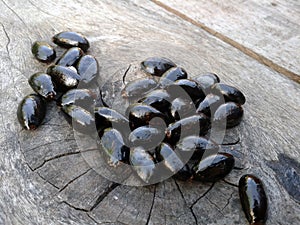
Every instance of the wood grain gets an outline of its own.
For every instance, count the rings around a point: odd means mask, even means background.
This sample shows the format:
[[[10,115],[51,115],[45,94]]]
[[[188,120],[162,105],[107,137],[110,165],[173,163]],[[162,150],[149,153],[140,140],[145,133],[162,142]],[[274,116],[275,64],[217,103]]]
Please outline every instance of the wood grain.
[[[173,1],[159,0],[152,1],[166,8],[171,7],[167,10],[176,11],[179,16],[184,17],[188,20],[193,20],[205,30],[246,53],[247,54],[278,71],[290,77],[300,76],[300,72],[299,68],[300,58],[297,53],[300,48],[300,28],[299,24],[300,16],[300,6],[298,1],[272,1],[268,0],[260,1],[253,0],[249,1],[208,1],[210,2],[194,0],[183,1],[177,0]]]
[[[101,68],[100,86],[118,84],[129,65],[155,55],[168,57],[187,70],[191,78],[207,71],[216,72],[224,82],[237,86],[243,91],[247,99],[245,106],[245,116],[242,123],[232,134],[238,133],[241,139],[239,146],[229,146],[225,149],[234,153],[238,164],[246,168],[242,171],[234,170],[227,179],[235,184],[243,173],[254,173],[264,181],[270,204],[268,224],[295,224],[300,218],[299,202],[295,193],[287,190],[287,182],[297,186],[300,153],[299,126],[300,85],[207,33],[198,27],[177,17],[151,2],[143,0],[119,1],[79,1],[63,0],[58,2],[30,0],[18,1],[9,1],[1,0],[0,5],[0,120],[0,224],[11,225],[54,224],[247,224],[239,202],[237,189],[223,182],[217,183],[212,187],[208,184],[178,182],[171,179],[156,185],[145,187],[133,187],[116,184],[102,177],[99,171],[93,169],[79,149],[76,137],[54,103],[49,104],[46,118],[41,127],[35,131],[29,132],[22,130],[16,119],[17,105],[25,95],[32,92],[27,82],[28,77],[35,72],[44,71],[48,66],[35,61],[30,51],[31,43],[36,40],[50,41],[52,35],[64,30],[78,31],[86,35],[92,46],[88,52],[98,58]],[[292,164],[285,163],[281,168],[296,172],[292,180],[285,172],[276,170],[278,164],[282,164],[281,155],[290,157],[296,162]]]

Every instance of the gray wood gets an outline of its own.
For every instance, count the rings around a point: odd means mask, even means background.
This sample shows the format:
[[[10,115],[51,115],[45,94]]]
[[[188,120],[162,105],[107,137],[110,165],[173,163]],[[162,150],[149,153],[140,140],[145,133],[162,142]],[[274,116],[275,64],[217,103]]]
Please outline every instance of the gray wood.
[[[295,224],[300,218],[299,196],[287,186],[297,187],[299,179],[299,122],[300,88],[298,84],[247,56],[235,48],[208,34],[199,28],[177,17],[151,2],[142,0],[123,1],[55,1],[0,1],[0,30],[0,118],[0,224],[86,224],[247,224],[239,203],[237,189],[223,182],[218,183],[212,188],[207,184],[176,182],[172,179],[147,187],[133,187],[116,184],[102,177],[101,171],[91,168],[92,159],[97,160],[97,152],[80,153],[76,137],[55,105],[51,103],[44,124],[32,133],[22,130],[16,119],[16,107],[24,95],[32,92],[27,82],[28,77],[35,72],[45,70],[46,66],[36,61],[32,56],[30,50],[31,43],[36,40],[50,41],[51,36],[63,30],[73,30],[81,32],[87,36],[92,46],[89,53],[96,56],[101,65],[101,85],[108,85],[114,81],[116,94],[121,88],[120,80],[130,63],[134,65],[145,58],[155,55],[168,57],[187,70],[191,77],[209,71],[217,73],[223,81],[238,87],[246,94],[245,116],[240,126],[232,131],[232,139],[236,139],[235,133],[239,133],[241,141],[238,146],[227,146],[226,151],[232,152],[236,157],[237,165],[245,167],[243,171],[233,171],[226,180],[236,183],[243,173],[254,173],[264,181],[270,205],[268,224]],[[287,157],[293,159],[295,163],[290,163]],[[291,180],[289,171],[294,172]]]
[[[182,13],[221,34],[250,49],[264,57],[289,70],[299,75],[300,73],[299,67],[300,59],[298,52],[300,48],[300,5],[298,1],[274,1],[268,0],[258,1],[254,0],[248,1],[204,1],[194,0],[182,1],[178,0],[172,1],[163,0],[157,1],[153,2],[161,2]]]

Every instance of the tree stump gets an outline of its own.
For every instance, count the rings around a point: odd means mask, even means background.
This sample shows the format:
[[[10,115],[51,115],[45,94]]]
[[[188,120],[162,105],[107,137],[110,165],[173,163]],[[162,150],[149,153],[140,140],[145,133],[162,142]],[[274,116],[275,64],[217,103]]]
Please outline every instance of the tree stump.
[[[232,183],[237,183],[240,176],[246,173],[254,173],[263,180],[269,202],[269,218],[267,224],[296,224],[300,219],[300,171],[299,162],[300,86],[286,77],[215,37],[193,24],[178,17],[150,1],[141,0],[85,1],[62,0],[58,2],[30,0],[19,2],[1,0],[0,5],[1,12],[0,19],[0,112],[2,124],[0,130],[0,224],[10,225],[53,224],[224,224],[248,224],[239,202],[238,189],[222,181],[212,184],[178,181],[171,178],[158,184],[142,187],[120,185],[105,178],[91,167],[80,150],[72,129],[64,119],[54,102],[49,104],[46,118],[41,126],[35,131],[30,132],[23,130],[17,122],[16,113],[18,104],[25,95],[33,92],[28,84],[27,80],[33,73],[46,70],[47,65],[36,62],[31,53],[31,44],[37,40],[51,41],[51,37],[61,31],[76,31],[85,35],[92,45],[88,53],[97,57],[101,68],[99,82],[102,85],[114,83],[116,88],[121,88],[121,79],[129,65],[152,56],[163,56],[171,59],[177,64],[185,68],[192,78],[209,70],[219,75],[222,81],[237,87],[245,94],[247,101],[244,106],[245,116],[240,126],[231,130],[228,137],[241,140],[237,145],[227,146],[225,150],[235,155],[238,166],[245,168],[233,171],[226,179]]]

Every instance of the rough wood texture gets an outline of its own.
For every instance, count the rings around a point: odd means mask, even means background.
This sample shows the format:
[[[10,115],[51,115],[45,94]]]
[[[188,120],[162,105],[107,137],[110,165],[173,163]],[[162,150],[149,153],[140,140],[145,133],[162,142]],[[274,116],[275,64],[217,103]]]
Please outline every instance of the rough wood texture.
[[[25,94],[32,92],[27,82],[29,76],[38,71],[44,71],[46,66],[39,63],[33,58],[30,51],[31,43],[36,40],[50,41],[50,37],[63,30],[72,30],[82,32],[91,42],[90,54],[95,55],[101,64],[101,84],[120,80],[128,65],[154,55],[169,57],[182,66],[193,76],[209,71],[217,73],[224,82],[237,86],[244,92],[247,98],[244,121],[232,134],[239,134],[241,141],[238,146],[228,146],[227,151],[233,152],[237,159],[238,165],[242,165],[246,169],[233,171],[227,179],[235,184],[243,173],[254,173],[264,181],[269,200],[269,219],[267,224],[296,224],[300,219],[299,191],[300,126],[300,117],[299,112],[300,98],[299,85],[229,45],[208,34],[201,29],[177,17],[151,2],[143,0],[119,1],[78,1],[64,0],[56,2],[31,0],[17,1],[1,0],[0,5],[1,12],[0,19],[0,114],[1,118],[0,139],[0,224],[10,225],[53,224],[224,224],[247,224],[239,202],[237,188],[220,181],[215,185],[179,182],[171,179],[159,184],[146,187],[134,187],[119,185],[105,179],[93,170],[79,151],[73,132],[54,104],[50,104],[46,118],[42,126],[34,132],[28,132],[21,130],[16,118],[17,105]]]
[[[266,0],[260,1],[256,0],[246,1],[203,1],[194,0],[182,1],[178,0],[172,1],[163,0],[157,1],[153,2],[161,2],[182,13],[221,34],[233,40],[238,47],[238,43],[269,59],[276,64],[285,68],[299,75],[300,71],[299,65],[300,59],[298,52],[300,48],[300,6],[299,1],[276,1]]]

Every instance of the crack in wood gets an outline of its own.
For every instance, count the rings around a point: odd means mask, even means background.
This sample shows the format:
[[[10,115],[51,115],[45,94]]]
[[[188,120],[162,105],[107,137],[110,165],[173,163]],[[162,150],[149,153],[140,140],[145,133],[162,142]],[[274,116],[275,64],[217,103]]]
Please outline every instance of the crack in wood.
[[[127,82],[125,80],[129,70],[130,70],[131,66],[131,63],[126,70],[122,78],[123,84],[126,85],[125,83]]]
[[[180,188],[179,184],[177,183],[176,179],[173,178],[175,183],[175,186],[176,184],[178,190],[181,195],[181,196],[184,201],[185,205],[189,206],[188,205],[185,198],[184,199],[184,195],[181,189]],[[198,220],[196,214],[195,214],[193,209],[192,207],[188,207],[194,218],[195,222],[196,225],[198,225]]]
[[[126,208],[127,207],[123,207],[121,211],[118,215],[116,219],[116,222],[119,222],[123,224],[123,222],[119,221],[119,219],[123,212]],[[127,191],[127,193],[128,193],[128,192]]]
[[[1,25],[5,34],[6,38],[7,38],[6,49],[9,60],[12,61],[9,50],[9,46],[11,42],[11,40],[8,34],[8,32],[7,32],[5,27],[3,23],[1,23]]]
[[[47,183],[48,183],[54,187],[54,188],[58,189],[60,188],[48,180],[43,177],[39,172],[37,172],[38,176]]]
[[[198,198],[197,197],[196,201],[193,202],[190,207],[192,209],[193,208],[195,204],[197,204],[199,200],[206,196],[207,193],[211,190],[212,190],[213,186],[214,188],[215,183],[212,183],[212,184],[207,191]]]
[[[74,206],[66,201],[61,201],[63,202],[59,202],[59,204],[65,204],[71,208],[72,208],[77,211],[88,212],[90,212],[90,210],[85,209],[77,207]]]
[[[11,57],[9,49],[9,46],[11,42],[11,40],[5,27],[3,23],[0,23],[2,27],[6,37],[8,41],[7,40],[6,46],[6,50],[8,58],[10,62],[10,67],[15,69],[19,71],[22,76],[24,76],[22,71],[17,67],[14,64]],[[15,80],[15,74],[11,75],[11,71],[9,69],[8,73],[10,74],[8,74],[10,78],[11,78],[13,82],[13,86],[16,91],[17,91],[19,96],[22,96],[22,92],[20,90],[17,86]],[[27,77],[26,78],[27,80]]]
[[[47,12],[39,7],[34,3],[30,0],[27,1],[39,11],[49,16],[53,16],[54,18],[63,19],[63,20],[68,21],[68,19],[66,20],[66,18],[59,17],[48,12]]]
[[[127,224],[117,220],[116,222],[117,222],[121,225],[129,225]]]
[[[10,7],[4,0],[1,0],[6,7],[14,14],[15,14],[20,21],[27,27],[26,23],[24,21],[15,10]]]
[[[75,139],[62,139],[54,141],[53,141],[46,143],[45,143],[41,145],[39,145],[33,148],[27,150],[24,152],[30,152],[42,147],[43,147],[57,143],[65,141],[66,142],[71,141],[75,141]]]
[[[112,183],[105,191],[105,192],[100,195],[97,199],[94,205],[90,208],[89,212],[90,212],[100,204],[108,195],[109,194],[116,188],[121,185],[117,183]]]
[[[99,222],[94,219],[91,215],[89,215],[88,211],[86,214],[88,218],[89,218],[96,224],[101,224]]]
[[[229,205],[230,201],[232,198],[234,194],[234,192],[232,192],[229,199],[227,199],[227,203],[226,204],[221,210],[222,211]]]
[[[228,44],[237,49],[246,55],[252,58],[262,64],[263,64],[279,73],[296,82],[300,84],[300,75],[293,72],[275,63],[271,60],[262,55],[247,47],[228,37],[207,26],[204,24],[193,19],[173,8],[163,3],[158,0],[151,0],[152,2],[160,7],[186,21],[200,28],[208,33],[213,36]]]
[[[83,173],[79,175],[70,181],[64,186],[59,190],[59,193],[66,189],[69,185],[78,179],[86,174],[91,170],[93,169],[91,168],[90,168]]]
[[[216,203],[212,202],[209,198],[205,197],[208,202],[214,206],[215,206],[218,211],[218,212],[222,214],[223,217],[224,215],[222,211],[218,206]]]
[[[156,192],[157,184],[155,184],[154,187],[153,197],[149,213],[146,223],[146,225],[148,225],[150,221],[152,213],[153,207],[155,202]]]
[[[51,158],[44,160],[43,163],[42,163],[38,166],[33,169],[33,171],[35,171],[39,169],[45,165],[47,163],[53,160],[68,156],[72,155],[76,155],[81,153],[81,151],[77,151],[79,152],[71,152],[65,153],[58,155],[55,156]]]
[[[235,184],[228,181],[224,179],[222,179],[222,181],[229,185],[234,187],[238,187],[239,186]]]

